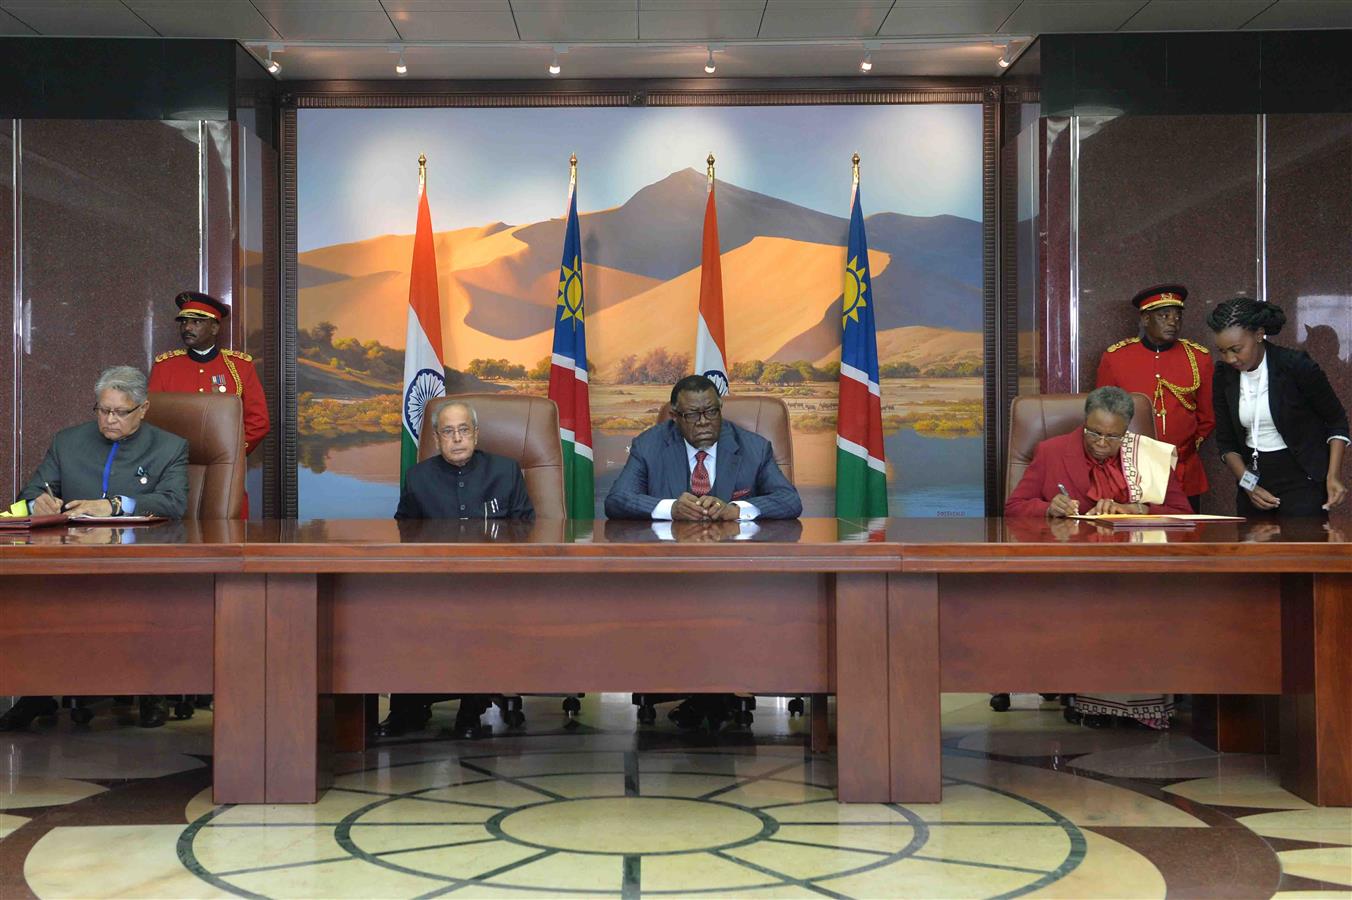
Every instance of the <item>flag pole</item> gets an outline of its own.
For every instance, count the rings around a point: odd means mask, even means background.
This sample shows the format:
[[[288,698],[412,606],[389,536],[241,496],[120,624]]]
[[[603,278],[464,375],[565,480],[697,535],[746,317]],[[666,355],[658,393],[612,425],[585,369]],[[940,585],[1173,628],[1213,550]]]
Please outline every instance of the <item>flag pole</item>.
[[[852,155],[852,188],[857,189],[860,182],[860,157],[857,152]]]
[[[420,153],[418,160],[419,168],[419,189],[420,193],[425,190],[426,176],[426,165],[427,159],[425,154]]]
[[[707,189],[712,192],[715,178],[715,158],[711,150],[706,160],[707,166]]]
[[[569,190],[571,195],[575,191],[577,180],[577,166],[578,160],[575,152],[570,155],[570,175]]]

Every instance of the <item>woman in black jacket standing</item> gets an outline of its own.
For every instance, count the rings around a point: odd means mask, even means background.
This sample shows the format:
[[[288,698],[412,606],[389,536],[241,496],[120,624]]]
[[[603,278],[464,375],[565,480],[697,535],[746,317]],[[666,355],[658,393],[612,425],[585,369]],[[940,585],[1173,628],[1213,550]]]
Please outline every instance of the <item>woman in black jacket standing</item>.
[[[1215,368],[1213,391],[1216,413],[1215,437],[1221,457],[1238,480],[1237,511],[1240,516],[1279,512],[1284,516],[1319,515],[1341,502],[1347,494],[1339,473],[1349,435],[1348,417],[1322,370],[1307,353],[1271,344],[1266,338],[1278,334],[1287,319],[1279,307],[1247,297],[1237,297],[1219,304],[1206,319],[1215,335],[1220,365]]]

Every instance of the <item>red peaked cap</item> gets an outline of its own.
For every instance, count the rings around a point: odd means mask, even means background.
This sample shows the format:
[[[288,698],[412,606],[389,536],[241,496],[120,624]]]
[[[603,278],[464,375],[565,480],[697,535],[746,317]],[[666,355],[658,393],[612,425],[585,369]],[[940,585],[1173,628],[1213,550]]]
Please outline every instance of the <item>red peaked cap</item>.
[[[204,293],[192,291],[185,291],[178,294],[175,298],[175,302],[180,311],[176,319],[207,318],[221,320],[228,316],[230,312],[230,307],[221,301]]]
[[[1145,289],[1136,294],[1130,302],[1140,311],[1144,312],[1159,308],[1172,306],[1183,307],[1188,295],[1188,289],[1183,284],[1160,284]]]

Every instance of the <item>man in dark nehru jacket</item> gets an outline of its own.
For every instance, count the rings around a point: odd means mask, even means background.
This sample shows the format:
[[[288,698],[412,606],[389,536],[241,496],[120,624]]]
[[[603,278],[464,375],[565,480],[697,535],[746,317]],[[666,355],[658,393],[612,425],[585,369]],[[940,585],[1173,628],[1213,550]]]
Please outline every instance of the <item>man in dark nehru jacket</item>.
[[[178,519],[186,511],[188,490],[188,443],[182,438],[143,422],[149,404],[145,374],[132,367],[118,366],[103,371],[95,385],[94,419],[58,432],[37,469],[19,496],[18,511],[45,516],[63,511],[94,516],[155,515]],[[55,713],[58,704],[50,697],[24,697],[0,718],[0,732],[25,728],[35,717]],[[167,717],[167,705],[162,697],[142,697],[139,723],[146,728],[162,725]]]
[[[1177,446],[1179,483],[1195,510],[1200,508],[1200,497],[1209,487],[1198,449],[1214,428],[1215,420],[1212,398],[1213,362],[1206,347],[1179,337],[1187,289],[1182,284],[1161,284],[1136,293],[1131,302],[1138,311],[1142,335],[1115,343],[1102,354],[1097,373],[1097,387],[1111,385],[1152,398],[1157,439]]]
[[[535,514],[519,465],[513,460],[476,449],[479,436],[477,412],[467,403],[451,401],[439,406],[433,426],[435,443],[439,454],[415,465],[407,474],[405,484],[395,515],[395,519],[533,519]],[[391,694],[389,716],[376,727],[377,736],[394,736],[423,728],[431,717],[431,705],[442,697],[434,694]],[[452,731],[455,737],[470,738],[481,735],[480,717],[491,703],[487,695],[463,695]]]
[[[204,293],[186,291],[176,295],[175,302],[180,310],[176,318],[185,348],[166,352],[156,357],[149,381],[149,391],[232,394],[240,397],[243,405],[243,422],[246,452],[251,453],[259,446],[270,430],[270,420],[265,396],[251,356],[245,353],[220,347],[218,340],[221,323],[229,314],[230,306]]]
[[[476,449],[479,435],[477,413],[466,403],[451,401],[439,406],[434,424],[434,440],[440,454],[419,463],[408,471],[395,519],[426,518],[466,519],[481,518],[534,518],[534,512],[519,465],[513,460]]]

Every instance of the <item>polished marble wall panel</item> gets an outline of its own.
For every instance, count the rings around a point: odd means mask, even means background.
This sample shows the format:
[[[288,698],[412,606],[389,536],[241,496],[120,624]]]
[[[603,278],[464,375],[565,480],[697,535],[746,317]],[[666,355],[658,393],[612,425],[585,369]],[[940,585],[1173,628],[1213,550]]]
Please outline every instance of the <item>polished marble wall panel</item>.
[[[1204,319],[1215,303],[1240,293],[1254,294],[1259,284],[1259,119],[1255,116],[1212,116],[1079,117],[1078,339],[1073,346],[1078,356],[1079,390],[1092,390],[1101,353],[1113,342],[1139,334],[1138,315],[1128,301],[1139,289],[1161,282],[1182,282],[1190,292],[1181,335],[1209,347],[1213,341]],[[1209,510],[1233,502],[1233,486],[1209,445],[1201,450],[1213,487]]]
[[[20,398],[24,427],[17,453],[22,479],[38,464],[56,430],[90,417],[93,384],[103,367],[126,363],[147,371],[156,353],[181,346],[174,324],[174,294],[199,283],[199,173],[198,122],[25,120],[20,161],[22,177],[21,249],[25,297],[32,307],[27,349],[21,362]]]
[[[14,451],[14,438],[17,431],[14,420],[15,380],[14,376],[15,354],[14,306],[13,149],[14,120],[0,117],[0,466],[0,496],[6,504],[16,491],[14,483],[17,479]]]
[[[1352,114],[1270,115],[1266,122],[1267,171],[1266,264],[1267,299],[1283,307],[1289,321],[1275,342],[1304,349],[1319,363],[1345,406],[1352,406]],[[1344,466],[1344,481],[1348,478],[1349,466]]]

